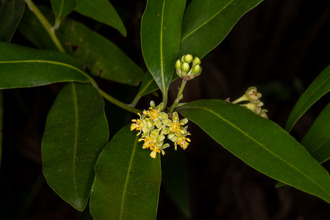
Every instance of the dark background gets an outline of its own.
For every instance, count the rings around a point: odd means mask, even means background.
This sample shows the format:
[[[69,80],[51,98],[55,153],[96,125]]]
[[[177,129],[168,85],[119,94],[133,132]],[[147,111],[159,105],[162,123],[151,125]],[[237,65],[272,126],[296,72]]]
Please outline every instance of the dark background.
[[[269,111],[269,118],[283,127],[293,106],[301,94],[318,74],[330,63],[330,18],[330,1],[290,0],[266,0],[241,19],[222,43],[202,60],[203,71],[202,75],[188,84],[184,94],[184,101],[213,98],[224,99],[228,98],[235,99],[242,95],[248,86],[255,85],[263,95],[262,100]],[[252,169],[217,144],[190,122],[189,129],[193,135],[191,146],[185,151],[189,180],[190,204],[192,212],[192,219],[259,220],[267,219],[276,220],[322,220],[330,219],[330,206],[319,199],[286,186],[279,189],[273,187],[277,182]],[[4,96],[4,129],[3,157],[0,173],[0,219],[22,219],[27,220],[50,219],[90,219],[88,213],[79,213],[59,198],[48,186],[43,177],[41,169],[40,144],[47,114],[62,84],[35,88],[15,90],[6,90]],[[139,24],[145,5],[145,1],[113,0],[113,4],[124,21],[129,36],[125,39],[116,31],[74,13],[71,16],[88,25],[113,41],[138,64],[145,68],[139,44]],[[297,140],[301,139],[323,107],[329,102],[329,94],[318,102],[297,124],[292,133]],[[158,219],[185,219],[166,193],[161,189]],[[108,82],[99,81],[104,88],[110,88],[109,93],[129,103],[137,89]],[[111,136],[124,123],[128,123],[129,116],[107,103],[107,113],[109,121],[113,122]],[[18,31],[14,36],[12,42],[32,46]],[[174,98],[178,85],[178,81],[171,86],[170,97]],[[147,97],[140,102],[139,107],[144,108],[151,98]],[[118,119],[115,115],[122,114],[122,119]],[[325,167],[329,168],[330,164],[325,162]]]

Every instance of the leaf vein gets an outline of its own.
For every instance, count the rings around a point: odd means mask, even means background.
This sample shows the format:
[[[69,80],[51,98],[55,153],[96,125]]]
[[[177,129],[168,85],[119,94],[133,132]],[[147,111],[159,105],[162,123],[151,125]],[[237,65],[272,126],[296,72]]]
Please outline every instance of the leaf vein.
[[[167,0],[163,0],[162,10],[161,15],[161,22],[160,29],[161,27],[160,34],[160,62],[162,82],[162,90],[164,94],[166,89],[165,86],[165,75],[164,71],[163,54],[163,32],[164,18],[165,2]]]
[[[125,182],[122,196],[122,200],[120,208],[120,214],[119,219],[122,219],[123,217],[123,212],[124,206],[127,190],[130,174],[130,172],[132,168],[133,161],[135,154],[137,143],[137,138],[136,136],[130,159],[129,164],[127,171],[127,174],[125,178]]]
[[[230,5],[234,0],[232,0],[229,2],[222,8],[216,13],[204,22],[194,29],[189,33],[186,36],[182,37],[182,41],[180,42],[182,42],[186,39],[191,35],[204,26],[208,23],[220,13]]]
[[[73,180],[74,192],[77,199],[78,197],[77,187],[76,172],[76,165],[77,159],[76,157],[78,145],[78,133],[79,119],[78,106],[78,102],[77,97],[76,88],[74,83],[71,84],[72,86],[73,100],[75,121],[74,126],[74,148],[72,165],[73,173]]]
[[[318,187],[328,195],[330,195],[324,188],[308,176],[298,168],[293,165],[284,159],[282,158],[277,154],[267,148],[261,143],[255,139],[231,122],[227,120],[220,115],[210,109],[206,108],[207,107],[193,106],[189,106],[189,108],[199,108],[205,111],[207,111],[214,115],[237,130],[253,141],[265,150],[280,160],[285,163],[293,169],[297,171],[297,172],[301,174],[307,179]]]

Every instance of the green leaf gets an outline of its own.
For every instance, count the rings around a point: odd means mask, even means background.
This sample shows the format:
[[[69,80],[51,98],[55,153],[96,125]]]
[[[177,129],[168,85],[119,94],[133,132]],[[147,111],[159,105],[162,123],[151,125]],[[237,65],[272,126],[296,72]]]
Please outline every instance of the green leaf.
[[[114,8],[111,3],[107,0],[79,0],[79,2],[74,10],[81,14],[91,18],[95,20],[113,27],[119,31],[122,35],[126,37],[127,34],[126,29],[122,21]]]
[[[64,17],[67,15],[71,13],[76,6],[78,0],[51,0],[51,5],[54,13],[57,19],[58,18]]]
[[[24,0],[2,0],[0,4],[0,40],[5,41],[10,41],[22,17],[24,12],[25,6]]]
[[[135,219],[152,220],[156,219],[159,192],[161,181],[160,156],[153,160],[150,156],[148,150],[142,150],[142,144],[138,142],[138,138],[135,132],[131,132],[128,125],[119,131],[112,139],[110,143],[106,146],[100,155],[96,164],[95,170],[96,174],[92,189],[90,204],[90,208],[91,214],[95,220],[104,219]]]
[[[3,129],[2,131],[3,127],[3,93],[0,89],[0,167],[1,167],[2,151],[2,135]]]
[[[330,65],[318,75],[306,90],[300,97],[295,105],[288,118],[285,128],[287,131],[291,131],[293,127],[295,124],[306,111],[318,100],[330,90]]]
[[[328,104],[322,111],[316,119],[313,124],[304,137],[301,142],[311,154],[315,159],[322,163],[330,159],[330,108],[330,104]]]
[[[143,96],[147,95],[158,90],[159,89],[153,78],[150,73],[150,72],[147,71],[147,73],[145,73],[144,77],[141,84],[138,92],[138,96],[142,97]],[[179,77],[176,75],[174,75],[171,80],[172,82],[176,80]]]
[[[143,56],[147,67],[163,94],[167,96],[167,91],[172,78],[174,68],[174,64],[176,59],[180,44],[182,24],[182,20],[185,6],[185,0],[170,1],[168,0],[148,0],[147,4],[141,23],[141,44]]]
[[[45,29],[35,15],[29,10],[25,10],[23,17],[18,27],[18,31],[28,40],[34,44],[37,48],[47,49],[58,50],[54,43]],[[48,21],[53,21],[56,19],[55,18],[50,9],[41,5],[38,8]]]
[[[187,219],[191,218],[190,202],[189,189],[187,167],[183,151],[176,151],[172,148],[167,150],[166,151],[166,155],[162,159],[162,177],[163,175],[162,185],[168,195],[173,201],[177,206],[182,213]]]
[[[266,175],[279,181],[316,196],[330,203],[330,178],[328,173],[307,151],[303,146],[278,125],[271,121],[263,118],[243,107],[221,100],[201,100],[189,103],[178,109],[180,113],[195,123],[222,146],[253,168]]]
[[[57,36],[70,52],[75,59],[80,65],[85,67],[90,70],[91,74],[98,76],[102,78],[115,81],[121,83],[137,86],[139,82],[143,79],[144,71],[137,65],[124,53],[114,44],[110,41],[97,33],[89,29],[82,24],[71,20],[67,20],[62,23],[60,28],[57,32]]]
[[[94,176],[94,168],[97,158],[103,147],[107,143],[109,136],[109,131],[104,110],[104,104],[103,100],[95,89],[89,84],[85,84],[69,83],[63,87],[56,99],[48,115],[42,142],[42,161],[43,173],[49,185],[61,198],[80,211],[84,210],[87,204]]]
[[[110,41],[82,24],[70,19],[66,18],[62,23],[56,34],[68,53],[82,66],[86,68],[91,74],[106,79],[130,85],[137,86],[139,82],[143,79],[144,71],[137,65],[124,53],[114,44]],[[40,23],[32,13],[26,12],[19,27],[19,29],[22,34],[39,48],[56,49],[53,44],[48,35],[44,30]],[[49,10],[42,8],[39,9],[42,10],[45,15],[50,15]],[[50,20],[54,18],[47,18]]]
[[[0,42],[0,89],[16,88],[23,87],[29,87],[45,85],[57,82],[67,82],[72,81],[89,82],[89,79],[84,72],[79,69],[73,59],[67,55],[56,51],[38,50],[20,46],[8,43]]]
[[[145,74],[139,89],[138,94],[141,97],[145,95],[149,94],[159,89],[152,76],[148,70]]]
[[[242,16],[250,10],[258,5],[263,0],[248,0],[250,1],[242,0],[194,0],[189,5],[185,13],[183,24],[182,38],[181,43],[180,56],[189,53],[202,58],[222,42],[222,41],[227,35]]]

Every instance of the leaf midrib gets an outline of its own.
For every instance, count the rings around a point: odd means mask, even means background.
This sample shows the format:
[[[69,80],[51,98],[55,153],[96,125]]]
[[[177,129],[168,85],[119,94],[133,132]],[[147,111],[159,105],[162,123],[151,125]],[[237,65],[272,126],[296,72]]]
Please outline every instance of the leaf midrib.
[[[330,77],[329,77],[320,84],[322,85],[320,85],[312,92],[310,94],[305,100],[307,100],[303,103],[302,103],[300,108],[295,111],[299,113],[298,117],[289,124],[287,124],[286,129],[287,131],[291,131],[294,126],[296,123],[301,117],[308,109],[308,107],[312,106],[317,100],[315,100],[310,104],[308,104],[308,103],[313,96],[327,83],[329,82]],[[329,93],[329,89],[325,91],[324,91],[322,95],[319,98],[326,94],[328,91]],[[305,110],[302,111],[302,109],[306,109]],[[307,110],[306,107],[305,107],[307,104]]]
[[[123,217],[123,213],[125,200],[128,186],[129,179],[130,175],[129,175],[132,168],[133,161],[135,154],[137,143],[137,138],[136,136],[135,140],[131,155],[129,162],[129,165],[127,170],[127,174],[125,178],[125,182],[123,191],[122,196],[122,200],[120,208],[120,212],[119,219],[122,219]]]
[[[204,26],[208,23],[220,13],[228,7],[234,0],[232,0],[229,2],[222,8],[216,13],[208,19],[206,20],[194,29],[189,33],[183,37],[182,38],[181,43],[191,35]]]
[[[78,143],[78,131],[79,121],[78,102],[77,97],[76,88],[74,83],[71,83],[72,87],[72,89],[74,112],[75,121],[74,126],[74,134],[73,159],[72,163],[73,178],[73,182],[75,197],[78,198],[77,182],[76,179],[76,158]]]
[[[90,53],[94,56],[98,58],[100,60],[111,61],[112,56],[108,56],[109,53],[106,53],[105,56],[103,56],[91,49],[91,47],[86,46],[82,44],[80,44],[68,37],[67,38],[65,34],[60,34],[58,35],[63,37],[63,38],[73,42],[81,48],[85,49],[88,53]],[[122,55],[126,56],[128,62],[133,65],[140,70],[140,67],[130,59],[124,54]],[[121,52],[119,48],[115,45],[111,45],[119,51]],[[117,68],[123,69],[125,69],[120,66]],[[104,38],[103,40],[108,40]],[[106,61],[105,63],[108,65]]]
[[[249,138],[261,147],[272,155],[288,165],[293,169],[297,171],[297,172],[301,174],[307,179],[314,184],[328,195],[330,199],[330,194],[325,189],[312,179],[308,176],[305,175],[301,170],[282,158],[278,155],[267,148],[261,143],[252,137],[247,133],[242,130],[238,127],[215,112],[205,107],[195,106],[190,106],[185,108],[198,108],[211,113],[231,126]]]
[[[22,63],[45,63],[52,64],[56,65],[63,66],[73,69],[85,75],[85,73],[78,68],[72,65],[65,63],[63,63],[58,61],[46,60],[33,59],[29,60],[16,60],[4,61],[0,61],[0,64],[5,64]]]
[[[138,94],[139,96],[143,96],[140,94],[143,94],[152,83],[154,81],[152,78],[146,85]]]
[[[164,71],[163,56],[163,32],[164,16],[165,4],[166,0],[163,0],[161,16],[160,35],[160,65],[161,69],[162,85],[162,91],[164,94],[166,89],[165,86],[165,75]]]
[[[18,60],[4,61],[0,61],[0,64],[9,64],[32,63],[43,63],[56,65],[66,67],[74,70],[78,72],[88,79],[90,81],[92,81],[92,79],[88,74],[76,67],[72,65],[65,63],[57,61],[47,60],[43,60],[35,59],[37,60],[31,59],[33,60]]]
[[[312,154],[324,147],[324,144],[327,143],[330,138],[330,136],[326,137],[325,137],[323,141],[319,143],[315,149],[310,152]]]

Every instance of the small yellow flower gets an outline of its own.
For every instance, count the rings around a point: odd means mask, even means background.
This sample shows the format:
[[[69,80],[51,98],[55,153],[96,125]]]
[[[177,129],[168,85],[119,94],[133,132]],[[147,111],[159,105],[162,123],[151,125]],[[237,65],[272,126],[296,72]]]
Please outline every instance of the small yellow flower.
[[[192,141],[188,138],[184,136],[182,136],[177,142],[178,145],[184,150],[188,147],[189,143],[190,142]],[[176,146],[176,143],[175,144]]]
[[[261,117],[268,118],[267,113],[268,112],[266,109],[262,109],[262,107],[264,104],[260,99],[262,95],[262,94],[258,92],[256,87],[252,86],[247,89],[244,95],[237,99],[232,102],[233,104],[237,104],[242,102],[245,104],[240,104],[240,105],[245,107],[252,111],[253,112],[261,116]]]
[[[137,136],[141,134],[142,129],[141,118],[141,114],[139,113],[137,113],[140,118],[141,119],[132,119],[132,122],[135,122],[131,124],[130,130],[132,131],[135,130],[139,131],[139,134],[138,132]]]
[[[187,126],[183,127],[189,120],[185,118],[180,120],[177,112],[172,113],[172,119],[166,112],[162,112],[163,104],[156,106],[154,102],[151,100],[149,109],[142,112],[142,115],[138,113],[139,119],[132,119],[131,130],[135,130],[139,131],[137,135],[141,135],[141,137],[138,141],[143,143],[142,149],[151,149],[150,157],[156,158],[157,153],[165,155],[164,149],[168,148],[170,145],[164,142],[166,138],[170,140],[174,143],[175,150],[177,150],[177,145],[179,145],[182,149],[186,149],[189,145],[190,139],[185,136],[191,135],[187,130]]]

